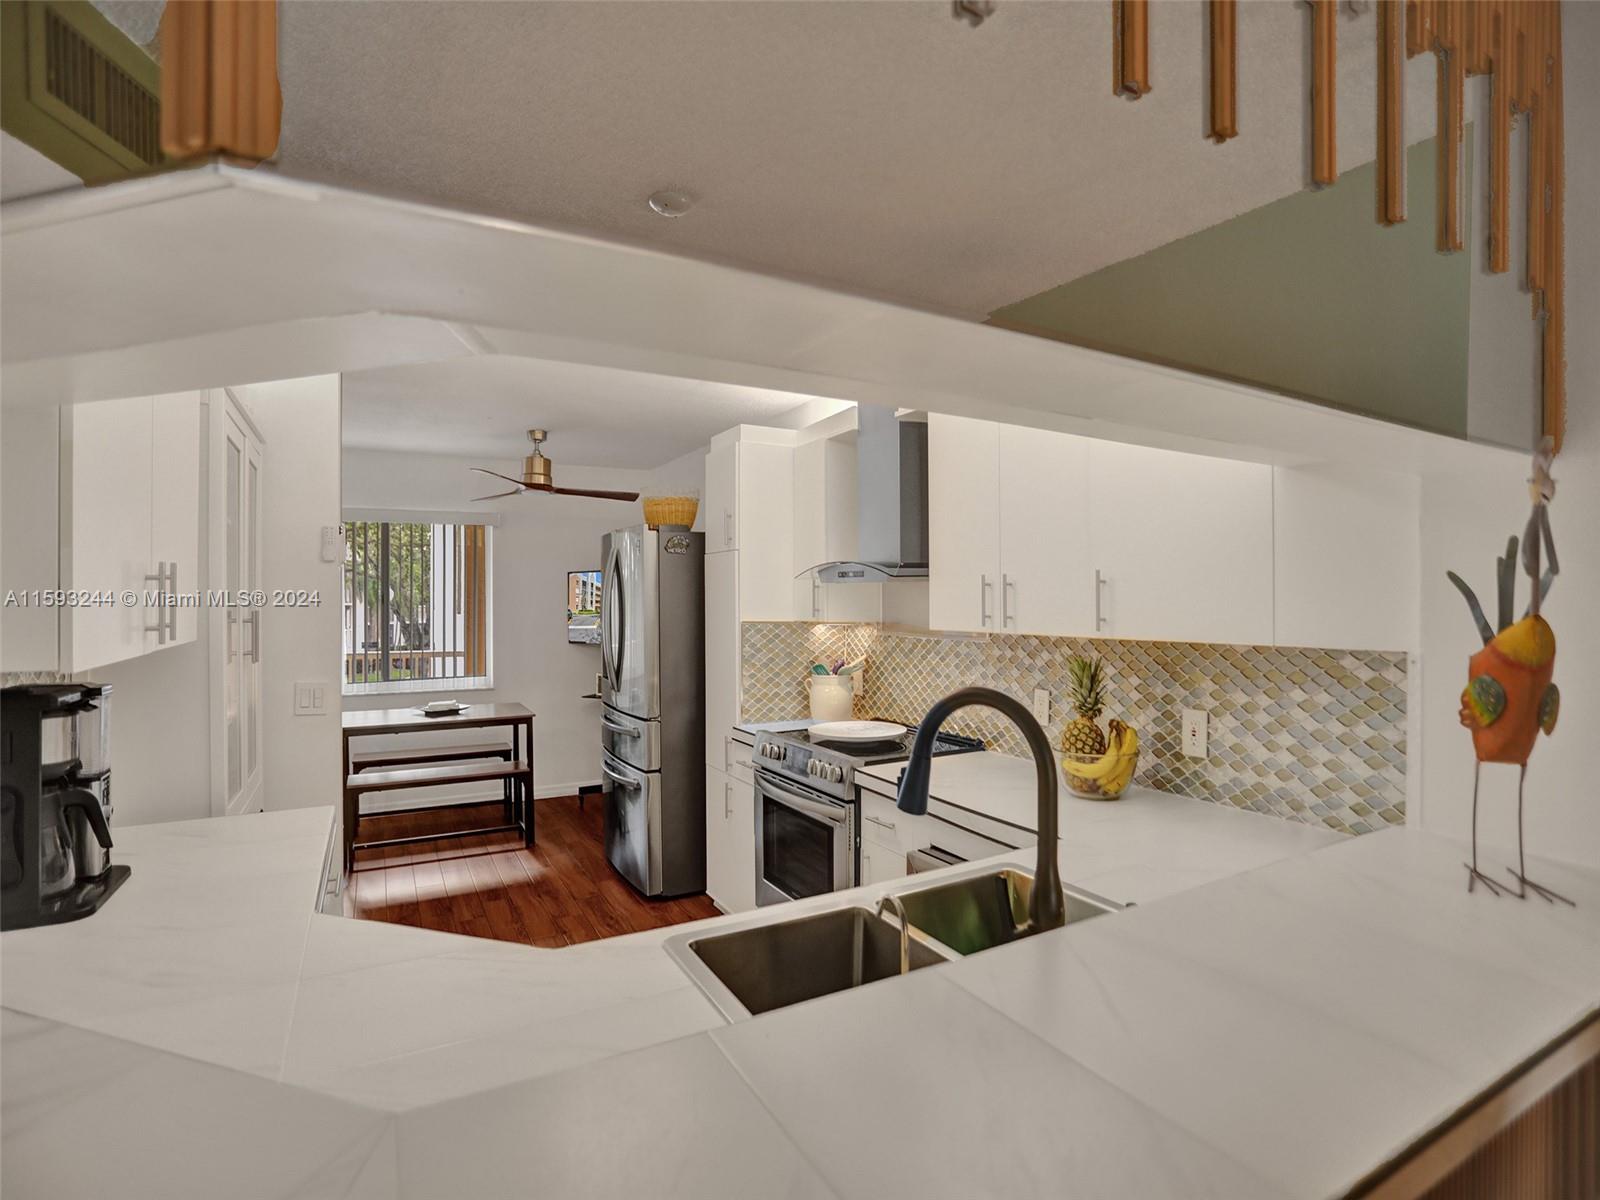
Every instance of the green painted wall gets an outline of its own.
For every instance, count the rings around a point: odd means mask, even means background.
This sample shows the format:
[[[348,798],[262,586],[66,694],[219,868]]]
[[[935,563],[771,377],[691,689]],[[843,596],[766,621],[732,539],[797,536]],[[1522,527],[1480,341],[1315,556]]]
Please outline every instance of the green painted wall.
[[[1387,229],[1375,223],[1375,165],[1345,170],[1334,187],[1294,195],[996,311],[991,320],[1084,344],[1242,380],[1333,405],[1460,436],[1467,434],[1468,340],[1471,253],[1436,253],[1434,141],[1430,139],[1407,151],[1407,222]],[[1472,178],[1469,134],[1463,156],[1464,177]],[[1463,245],[1475,245],[1469,229]]]

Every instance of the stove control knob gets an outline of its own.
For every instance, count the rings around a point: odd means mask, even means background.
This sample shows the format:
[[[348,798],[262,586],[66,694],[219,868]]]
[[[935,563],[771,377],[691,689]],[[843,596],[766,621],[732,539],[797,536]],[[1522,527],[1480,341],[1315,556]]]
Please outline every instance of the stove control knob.
[[[844,770],[842,766],[836,764],[832,767],[831,774],[831,778],[836,782],[842,782],[844,778]]]

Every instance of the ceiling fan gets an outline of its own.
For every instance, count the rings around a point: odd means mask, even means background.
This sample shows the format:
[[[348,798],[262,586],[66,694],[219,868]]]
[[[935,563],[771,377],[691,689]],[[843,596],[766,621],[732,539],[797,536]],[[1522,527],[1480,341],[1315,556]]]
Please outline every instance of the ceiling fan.
[[[544,429],[530,429],[527,436],[534,445],[534,452],[524,459],[523,478],[518,479],[483,468],[471,469],[515,485],[514,489],[474,499],[484,501],[529,492],[543,492],[552,494],[588,497],[630,502],[638,500],[638,493],[618,491],[556,487],[553,483],[551,460],[542,454],[542,443],[549,437]]]

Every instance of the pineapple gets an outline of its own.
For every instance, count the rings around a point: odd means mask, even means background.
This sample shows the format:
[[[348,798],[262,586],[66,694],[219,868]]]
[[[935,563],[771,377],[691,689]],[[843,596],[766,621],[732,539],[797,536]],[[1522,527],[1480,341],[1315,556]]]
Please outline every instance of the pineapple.
[[[1091,658],[1074,656],[1068,661],[1069,695],[1078,716],[1064,728],[1061,748],[1066,755],[1099,757],[1107,750],[1106,736],[1096,722],[1104,708],[1103,660],[1098,656]]]

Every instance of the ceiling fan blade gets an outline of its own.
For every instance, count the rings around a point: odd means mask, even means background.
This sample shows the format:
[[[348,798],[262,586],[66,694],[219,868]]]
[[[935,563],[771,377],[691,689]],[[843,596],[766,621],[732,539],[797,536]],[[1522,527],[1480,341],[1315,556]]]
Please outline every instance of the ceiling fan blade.
[[[516,489],[481,497],[474,498],[474,502],[480,502],[517,495],[521,493],[522,489]]]
[[[639,493],[635,492],[628,492],[556,487],[550,489],[553,494],[589,497],[628,502],[637,501]]]
[[[474,467],[469,469],[479,473],[485,474],[515,485],[520,490],[526,489],[528,485],[525,485],[522,480],[483,468]]]

